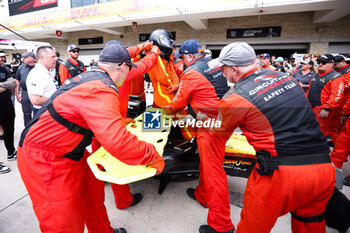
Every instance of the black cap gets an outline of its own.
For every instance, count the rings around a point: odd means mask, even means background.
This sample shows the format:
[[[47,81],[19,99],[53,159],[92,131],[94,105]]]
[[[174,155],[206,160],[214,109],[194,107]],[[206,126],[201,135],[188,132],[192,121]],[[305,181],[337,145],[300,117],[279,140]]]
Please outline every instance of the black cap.
[[[334,62],[338,63],[346,60],[344,56],[339,54],[340,55],[336,55],[334,58]]]
[[[131,62],[131,58],[129,53],[126,49],[125,47],[120,44],[116,43],[113,43],[106,45],[101,52],[99,56],[99,61],[106,62],[117,63],[121,63],[125,62],[130,64],[136,68],[137,68],[137,65]]]
[[[330,63],[334,62],[334,56],[330,54],[326,54],[322,55],[318,60],[317,59],[318,63],[323,62]]]

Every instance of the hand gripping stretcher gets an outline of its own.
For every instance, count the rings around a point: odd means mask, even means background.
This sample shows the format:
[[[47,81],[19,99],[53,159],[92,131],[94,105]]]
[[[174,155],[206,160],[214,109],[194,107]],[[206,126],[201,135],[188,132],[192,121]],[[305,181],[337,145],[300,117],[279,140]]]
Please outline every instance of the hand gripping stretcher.
[[[190,180],[198,177],[199,171],[198,169],[199,159],[195,137],[188,141],[185,140],[177,128],[171,127],[172,118],[164,113],[162,109],[150,108],[146,110],[151,112],[160,111],[163,124],[161,129],[153,130],[145,130],[143,126],[144,120],[142,114],[135,118],[136,123],[131,123],[127,125],[127,129],[139,139],[153,144],[158,152],[165,159],[165,167],[162,173],[156,177],[160,179],[159,194],[163,193],[168,183],[172,180]],[[142,165],[135,166],[126,164],[111,155],[102,147],[101,147],[87,159],[88,164],[93,172],[97,179],[113,183],[122,184],[126,184],[152,177],[156,174],[156,169]],[[247,177],[249,176],[257,161],[253,147],[247,141],[244,135],[233,134],[226,144],[225,153],[225,158],[223,166],[228,175],[233,176]]]

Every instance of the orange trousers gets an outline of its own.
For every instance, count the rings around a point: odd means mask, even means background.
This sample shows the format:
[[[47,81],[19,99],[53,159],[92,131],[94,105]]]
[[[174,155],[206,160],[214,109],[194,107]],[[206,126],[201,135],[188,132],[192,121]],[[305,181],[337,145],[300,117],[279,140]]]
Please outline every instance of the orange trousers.
[[[325,136],[329,136],[333,138],[332,141],[334,143],[339,135],[341,130],[342,126],[340,122],[341,114],[341,109],[332,109],[329,113],[328,117],[326,118],[321,118],[320,119],[319,114],[323,108],[321,106],[317,106],[313,108],[313,111],[315,115],[318,122],[319,122],[321,131],[323,132]]]
[[[96,179],[87,165],[86,160],[89,154],[87,150],[82,159],[76,161],[66,158],[58,158],[54,156],[59,152],[47,149],[45,150],[39,146],[31,146],[25,145],[24,148],[18,147],[18,168],[33,204],[34,211],[39,221],[40,230],[45,233],[55,233],[59,232],[70,233],[84,233],[84,225],[86,223],[89,233],[113,233],[104,204],[104,182],[100,181]]]
[[[267,233],[271,231],[278,217],[286,214],[292,212],[298,216],[305,217],[311,217],[316,216],[324,212],[328,201],[333,193],[335,181],[335,170],[331,162],[326,164],[290,166],[280,166],[271,176],[260,176],[254,168],[248,180],[244,196],[243,207],[241,214],[241,219],[237,227],[237,233]],[[302,222],[292,218],[292,233],[326,233],[325,221],[308,223]]]
[[[343,163],[347,162],[349,154],[350,154],[350,120],[348,119],[343,127],[341,132],[335,143],[334,149],[333,150],[331,154],[331,159],[333,163],[337,168],[341,169],[343,165]]]
[[[134,198],[130,191],[130,188],[128,184],[123,185],[115,184],[111,183],[111,187],[114,195],[116,207],[119,209],[124,209],[130,206],[133,201],[133,197]]]
[[[210,226],[217,231],[220,232],[228,231],[234,229],[230,216],[230,208],[227,176],[222,165],[224,160],[225,142],[226,144],[227,137],[217,137],[213,136],[205,130],[201,129],[197,131],[197,140],[200,159],[199,169],[200,175],[199,184],[195,190],[195,198],[203,205],[209,207],[207,221]]]

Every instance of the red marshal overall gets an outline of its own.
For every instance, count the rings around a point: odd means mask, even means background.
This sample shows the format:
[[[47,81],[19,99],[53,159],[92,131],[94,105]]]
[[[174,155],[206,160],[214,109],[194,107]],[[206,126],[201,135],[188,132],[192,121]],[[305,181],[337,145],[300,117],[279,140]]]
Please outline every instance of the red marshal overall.
[[[90,233],[113,232],[109,221],[104,203],[104,182],[96,179],[87,165],[86,160],[89,154],[85,149],[94,136],[110,154],[117,156],[119,160],[131,165],[141,164],[146,165],[158,156],[153,145],[137,140],[136,136],[130,134],[122,123],[122,117],[119,111],[120,101],[116,86],[106,72],[100,69],[94,69],[68,80],[43,106],[29,125],[25,129],[22,134],[18,150],[18,167],[22,178],[33,204],[34,211],[39,221],[41,232],[51,232],[80,233],[84,232],[84,222]]]
[[[259,154],[263,152],[272,161],[278,160],[278,169],[269,174],[263,174],[254,169],[249,177],[244,196],[243,207],[241,214],[241,219],[237,227],[237,233],[263,233],[270,232],[279,216],[285,215],[289,212],[298,217],[309,218],[319,216],[325,211],[327,203],[333,193],[335,178],[335,170],[329,159],[329,149],[325,138],[321,132],[310,105],[297,81],[292,77],[280,72],[270,71],[265,69],[257,70],[253,69],[237,82],[233,89],[227,93],[220,103],[220,110],[219,119],[222,119],[222,127],[219,131],[223,133],[229,133],[239,127],[243,132],[249,142]],[[293,216],[292,221],[292,232],[309,233],[325,233],[325,220],[306,222],[298,220]],[[255,168],[261,168],[258,163]]]

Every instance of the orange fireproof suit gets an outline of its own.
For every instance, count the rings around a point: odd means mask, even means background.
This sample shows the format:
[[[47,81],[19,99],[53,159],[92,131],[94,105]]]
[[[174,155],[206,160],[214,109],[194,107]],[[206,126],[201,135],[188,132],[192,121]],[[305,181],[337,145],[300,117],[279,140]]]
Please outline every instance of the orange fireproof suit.
[[[138,76],[130,82],[129,89],[129,96],[131,95],[138,96],[142,99],[140,100],[145,100],[144,83],[144,76],[143,74]]]
[[[325,136],[329,136],[335,139],[339,134],[341,126],[340,123],[340,115],[341,107],[343,103],[344,83],[343,77],[333,69],[331,69],[323,73],[320,73],[311,81],[309,91],[308,89],[307,95],[313,108],[314,113],[318,122],[319,122],[321,129]],[[319,115],[322,109],[328,109],[329,113],[328,118],[320,118]],[[314,101],[317,97],[318,101]]]
[[[331,154],[331,159],[333,163],[337,168],[341,169],[344,163],[347,162],[349,154],[350,154],[350,119],[349,120],[350,112],[350,99],[347,99],[347,101],[344,106],[342,112],[341,111],[342,116],[347,117],[345,124],[342,128],[341,132],[335,143],[334,148]]]
[[[168,93],[167,88],[171,86],[178,85],[179,83],[179,78],[176,72],[174,64],[172,58],[168,61],[165,59],[158,56],[158,62],[148,71],[154,90],[154,102],[157,107],[161,107],[170,103],[173,98],[174,98],[175,94],[174,92]]]
[[[241,219],[237,226],[237,233],[266,233],[271,231],[278,217],[291,212],[300,218],[292,217],[292,232],[303,233],[326,233],[325,220],[321,217],[326,208],[327,203],[333,193],[335,180],[335,170],[329,159],[329,148],[325,138],[322,134],[302,89],[295,79],[282,73],[264,69],[258,70],[253,69],[238,81],[233,88],[220,102],[219,111],[219,119],[222,119],[222,127],[216,130],[225,133],[230,133],[238,127],[242,130],[248,141],[257,152],[259,160],[248,179],[241,214]],[[305,222],[312,217],[319,217],[320,221]],[[263,161],[277,161],[278,163],[271,163]],[[270,172],[263,172],[265,167]]]
[[[119,92],[121,101],[120,110],[123,117],[126,117],[128,107],[129,93],[129,88],[131,81],[141,76],[142,76],[150,70],[157,62],[157,60],[158,54],[152,51],[148,51],[147,55],[142,59],[138,61],[134,61],[134,63],[139,67],[137,68],[132,68],[122,86],[118,87]],[[130,54],[131,58],[135,58],[138,54],[142,52],[144,48],[141,46],[133,46],[135,47],[130,47],[129,46],[128,51]],[[151,45],[145,48],[145,49],[149,50],[152,48]]]
[[[127,77],[123,83],[122,86],[118,87],[119,94],[120,98],[120,104],[118,107],[122,116],[122,117],[126,118],[128,106],[129,94],[129,85],[131,81],[139,76],[143,75],[145,73],[156,63],[158,54],[153,52],[149,52],[147,56],[142,59],[138,61],[134,61],[138,68],[133,67],[130,71]],[[116,208],[123,209],[129,207],[133,200],[133,196],[130,191],[130,188],[128,184],[121,185],[112,183],[111,186],[115,198]],[[134,58],[140,53],[144,50],[149,50],[152,48],[152,44],[148,43],[144,43],[137,46],[127,48],[131,58]],[[96,140],[94,140],[92,144],[92,152],[94,152],[102,145]]]
[[[158,61],[148,72],[150,78],[154,89],[154,95],[153,93],[154,103],[155,107],[162,107],[169,104],[175,96],[175,91],[170,92],[168,89],[170,87],[178,87],[179,83],[179,78],[177,74],[177,71],[173,61],[174,59],[173,57],[169,59],[169,62],[165,59],[158,56]],[[181,128],[181,132],[185,139],[189,140],[192,136],[187,128]],[[186,110],[182,110],[177,113],[175,119],[180,119],[189,114]]]
[[[110,154],[117,156],[119,160],[131,165],[142,164],[147,164],[159,156],[153,145],[137,140],[136,136],[130,134],[122,124],[122,117],[119,111],[120,101],[116,86],[106,72],[100,69],[93,69],[67,81],[44,105],[39,111],[29,126],[23,131],[18,150],[18,167],[22,178],[33,204],[34,211],[39,221],[41,231],[48,233],[60,232],[71,233],[83,233],[85,222],[90,233],[113,233],[104,204],[104,182],[96,179],[88,167],[86,161],[89,154],[85,149],[94,136]],[[67,120],[69,126],[63,124]]]
[[[207,220],[208,224],[214,229],[219,232],[229,231],[234,228],[230,216],[230,209],[228,187],[226,174],[222,166],[224,160],[225,146],[228,137],[213,137],[209,132],[208,128],[201,128],[197,127],[196,133],[200,162],[199,167],[200,177],[199,184],[195,190],[194,194],[196,199],[204,206],[208,206],[209,210]],[[214,119],[218,116],[218,106],[220,100],[228,90],[227,82],[220,70],[221,69],[209,69],[207,64],[211,59],[203,57],[196,61],[189,67],[184,72],[181,76],[180,87],[174,98],[170,104],[163,107],[166,113],[171,114],[175,113],[183,109],[189,104],[197,115],[200,112],[209,118]]]
[[[129,96],[131,95],[138,96],[143,100],[145,100],[144,83],[144,73],[139,73],[134,79],[130,81],[129,86]],[[132,59],[132,60],[134,63],[139,61],[140,59],[140,55],[139,55]]]
[[[331,154],[331,158],[333,163],[337,168],[341,169],[344,163],[348,160],[348,156],[350,153],[350,120],[348,119],[347,119],[344,126],[342,128],[339,136],[336,140],[335,143],[334,148]],[[341,69],[337,72],[341,72],[343,76],[343,78],[345,85],[343,102],[345,102],[342,109],[341,114],[344,117],[349,117],[350,115],[350,66],[346,65]]]

